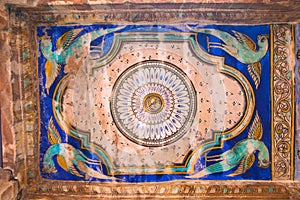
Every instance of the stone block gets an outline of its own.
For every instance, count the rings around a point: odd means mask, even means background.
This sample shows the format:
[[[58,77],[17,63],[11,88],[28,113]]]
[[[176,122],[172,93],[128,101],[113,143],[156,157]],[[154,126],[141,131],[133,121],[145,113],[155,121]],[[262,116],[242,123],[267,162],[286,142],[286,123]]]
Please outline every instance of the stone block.
[[[63,5],[82,4],[110,4],[131,3],[195,3],[195,1],[193,0],[42,0],[35,2],[38,5]],[[272,1],[270,0],[220,0],[208,0],[204,1],[196,1],[199,3],[203,2],[204,3],[250,3],[272,3]],[[276,0],[275,3],[287,3],[290,1],[286,0]]]
[[[13,133],[11,130],[11,126],[7,121],[6,119],[2,119],[2,136],[3,154],[3,158],[4,166],[7,167],[13,167],[14,163],[14,158],[15,152],[16,146],[15,148]]]
[[[7,170],[6,172],[4,169],[0,168],[0,200],[9,200],[16,199],[18,191],[18,182],[14,181],[10,181],[10,175]]]
[[[0,30],[5,29],[8,27],[8,16],[6,10],[4,6],[0,4]]]
[[[0,184],[1,184],[0,191],[0,199],[3,200],[11,200],[16,199],[18,191],[18,189],[17,182],[13,181],[11,181],[7,182],[9,181],[5,182],[7,181],[1,183]],[[1,179],[0,181],[1,182]]]
[[[0,182],[5,182],[9,181],[10,177],[9,173],[7,173],[4,169],[0,168]]]

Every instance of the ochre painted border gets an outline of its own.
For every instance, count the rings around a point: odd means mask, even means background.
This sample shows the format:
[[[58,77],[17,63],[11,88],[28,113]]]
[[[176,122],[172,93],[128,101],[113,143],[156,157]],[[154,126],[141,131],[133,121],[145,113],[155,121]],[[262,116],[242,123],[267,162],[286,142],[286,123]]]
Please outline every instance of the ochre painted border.
[[[72,17],[71,23],[77,24],[83,21],[73,19],[77,11],[65,15],[65,14],[58,11],[47,11],[49,15],[48,17],[42,12],[19,8],[11,9],[10,17],[12,32],[14,34],[11,42],[13,55],[12,61],[14,62],[13,73],[19,82],[14,84],[20,91],[14,92],[14,114],[15,120],[21,120],[15,128],[16,133],[17,155],[18,167],[23,167],[27,171],[22,171],[17,175],[21,185],[24,190],[25,199],[53,198],[62,199],[69,197],[76,199],[105,198],[113,197],[118,198],[134,198],[138,197],[145,198],[182,198],[186,197],[202,199],[209,198],[235,198],[286,199],[298,199],[300,195],[300,182],[289,181],[293,179],[294,161],[293,162],[294,149],[292,148],[288,152],[289,164],[289,168],[283,176],[279,176],[278,172],[275,167],[278,162],[276,155],[272,158],[272,181],[192,181],[186,182],[180,181],[164,183],[123,184],[107,183],[89,183],[69,181],[61,182],[41,180],[38,175],[38,169],[37,164],[39,162],[36,156],[38,143],[37,138],[39,134],[38,129],[38,118],[37,111],[39,106],[37,105],[38,93],[37,82],[38,76],[34,70],[37,66],[36,57],[38,52],[32,52],[31,49],[37,49],[37,39],[29,32],[35,29],[37,25],[50,25],[54,22],[60,24],[66,23],[65,18]],[[289,126],[290,127],[288,144],[294,148],[294,99],[293,64],[288,67],[292,77],[289,83],[291,91],[289,105],[291,106]],[[281,27],[287,27],[291,35],[288,41],[293,44],[294,40],[293,35],[293,25],[285,24],[280,25],[271,25],[271,46],[275,45],[276,28]],[[277,151],[277,147],[276,125],[276,121],[272,120],[272,148],[273,152]],[[271,12],[261,11],[257,11],[254,15],[259,19],[268,16],[272,18],[278,18],[280,14],[276,13],[270,16]],[[89,13],[83,13],[81,19],[87,19],[87,23],[107,23],[104,19],[100,18],[90,21],[88,19]],[[271,118],[274,119],[275,105],[277,97],[274,92],[272,99],[272,114]],[[272,74],[274,74],[275,68],[274,52],[271,52]],[[293,47],[289,46],[290,52],[289,56],[294,57]],[[270,90],[275,91],[275,83],[271,82]],[[118,18],[112,13],[113,22],[118,22]],[[202,16],[201,11],[192,11]],[[209,19],[209,23],[215,23],[214,19]],[[231,23],[238,21],[238,15],[233,15],[237,19]],[[176,18],[172,18],[173,23],[179,20]],[[137,11],[142,16],[144,11]],[[22,110],[15,110],[20,106]],[[104,14],[110,11],[103,11]],[[250,22],[255,24],[255,20]],[[127,20],[124,17],[123,22]],[[26,51],[28,54],[22,54]],[[249,11],[245,15],[249,15]]]
[[[271,78],[271,91],[273,91],[272,102],[272,114],[271,118],[272,122],[272,159],[273,157],[272,166],[272,180],[294,180],[294,119],[295,115],[294,110],[294,103],[295,99],[294,92],[294,66],[295,62],[294,55],[294,25],[286,24],[281,25],[272,25],[271,29],[272,33],[272,40],[271,65],[272,69]]]

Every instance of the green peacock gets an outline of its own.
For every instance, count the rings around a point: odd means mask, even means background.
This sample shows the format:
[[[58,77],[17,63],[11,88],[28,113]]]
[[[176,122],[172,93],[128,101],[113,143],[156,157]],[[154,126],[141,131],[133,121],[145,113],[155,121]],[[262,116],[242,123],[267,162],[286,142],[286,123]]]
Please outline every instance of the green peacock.
[[[229,171],[237,166],[238,166],[236,170],[232,173],[226,176],[235,176],[240,175],[244,173],[251,168],[255,161],[255,156],[254,152],[259,150],[258,157],[258,166],[264,168],[268,168],[270,164],[270,160],[268,148],[266,146],[261,140],[263,132],[261,121],[257,112],[255,117],[248,133],[248,139],[243,140],[235,144],[233,148],[219,155],[206,156],[206,161],[211,162],[213,161],[218,163],[210,165],[202,170],[192,175],[185,177],[188,178],[200,178],[211,174]]]
[[[55,156],[58,164],[61,168],[75,176],[80,177],[87,179],[91,177],[108,180],[118,180],[117,178],[108,176],[102,173],[102,162],[98,160],[94,160],[89,158],[81,151],[77,149],[71,145],[67,143],[61,143],[62,141],[60,136],[58,132],[53,123],[52,117],[49,122],[48,129],[48,139],[51,145],[47,150],[44,155],[43,162],[43,167],[42,171],[49,174],[58,172],[57,171],[54,160]],[[99,170],[95,170],[87,165],[92,165],[99,166]]]
[[[268,50],[268,34],[262,34],[257,36],[257,43],[259,48],[257,50],[256,44],[250,37],[244,34],[237,31],[232,30],[234,36],[226,32],[219,30],[207,28],[193,28],[189,27],[190,30],[200,33],[208,34],[216,37],[220,39],[224,43],[212,42],[208,42],[208,49],[213,48],[219,48],[223,50],[235,58],[242,63],[249,65],[247,68],[250,75],[254,82],[257,90],[260,83],[260,80],[262,68],[260,61],[266,54]]]
[[[82,57],[85,53],[82,47],[87,45],[89,46],[92,41],[102,36],[119,30],[124,28],[124,26],[119,26],[121,27],[113,28],[96,30],[91,32],[82,33],[83,28],[79,28],[70,30],[63,34],[57,39],[56,44],[56,49],[57,50],[53,51],[52,40],[43,36],[41,37],[40,48],[43,55],[47,60],[45,64],[46,86],[47,93],[49,93],[49,89],[59,73],[62,65],[65,65],[69,56],[71,55],[77,57]],[[77,51],[74,50],[77,49]]]

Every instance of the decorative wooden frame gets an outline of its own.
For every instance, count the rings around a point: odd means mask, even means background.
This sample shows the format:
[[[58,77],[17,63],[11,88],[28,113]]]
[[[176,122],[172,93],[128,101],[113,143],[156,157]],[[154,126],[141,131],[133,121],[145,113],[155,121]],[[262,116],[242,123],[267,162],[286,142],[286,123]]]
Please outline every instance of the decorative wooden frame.
[[[274,79],[270,86],[274,90],[272,105],[273,114],[272,129],[273,146],[272,181],[186,181],[176,182],[135,184],[131,183],[91,183],[55,181],[48,181],[40,179],[37,161],[38,141],[38,112],[39,108],[37,102],[38,95],[37,76],[35,69],[36,65],[37,52],[31,49],[38,49],[36,35],[31,33],[38,25],[57,24],[55,25],[89,23],[162,23],[192,22],[199,23],[220,23],[250,24],[271,23],[273,19],[278,19],[278,22],[294,21],[298,20],[297,8],[290,10],[286,7],[279,5],[274,9],[265,5],[253,4],[251,8],[243,4],[231,4],[231,9],[224,9],[226,4],[118,4],[114,5],[88,5],[54,6],[30,8],[9,6],[10,16],[12,58],[12,74],[20,81],[13,83],[14,112],[17,149],[17,167],[26,170],[20,172],[20,181],[26,189],[25,196],[30,199],[45,197],[63,199],[67,196],[80,199],[87,199],[91,197],[146,198],[181,198],[185,197],[194,198],[230,198],[234,197],[245,198],[273,198],[277,199],[300,198],[300,182],[292,182],[294,175],[294,135],[295,119],[294,106],[295,100],[293,75],[294,71],[294,27],[293,23],[273,25],[271,36],[273,46],[271,56],[273,64],[272,74]]]

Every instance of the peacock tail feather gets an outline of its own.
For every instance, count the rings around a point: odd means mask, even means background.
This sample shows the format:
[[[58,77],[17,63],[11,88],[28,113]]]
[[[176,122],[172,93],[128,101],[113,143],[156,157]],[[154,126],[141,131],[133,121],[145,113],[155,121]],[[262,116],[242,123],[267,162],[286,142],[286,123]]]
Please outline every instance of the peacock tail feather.
[[[68,168],[67,163],[64,157],[60,155],[57,155],[57,161],[60,167],[64,169],[66,171],[68,171]]]
[[[57,144],[62,142],[60,135],[54,125],[52,117],[51,117],[49,121],[48,128],[47,133],[48,131],[47,138],[48,136],[48,140],[53,146],[53,144]]]
[[[256,112],[256,114],[252,124],[249,130],[248,134],[248,138],[257,140],[261,140],[263,133],[263,129],[260,118],[258,114],[258,112]]]
[[[49,60],[47,60],[47,62],[45,64],[45,69],[46,81],[46,85],[47,93],[49,93],[49,90],[51,86],[55,80],[59,73],[61,68],[60,65],[57,64]]]
[[[256,89],[258,89],[260,82],[262,67],[260,62],[255,62],[257,63],[249,64],[247,68],[250,75],[252,79],[253,80],[256,87]]]
[[[256,49],[256,43],[248,36],[247,35],[234,30],[231,31],[235,34],[234,35],[239,42],[248,46],[251,50],[255,51]]]
[[[246,155],[242,160],[240,164],[236,170],[232,173],[227,176],[236,176],[244,173],[251,168],[255,160],[255,155],[253,154],[249,154],[251,155]]]
[[[57,42],[56,43],[56,47],[57,51],[59,49],[64,49],[64,50],[68,48],[74,41],[75,39],[78,35],[83,29],[81,28],[77,29],[75,29],[68,31],[58,38]]]

